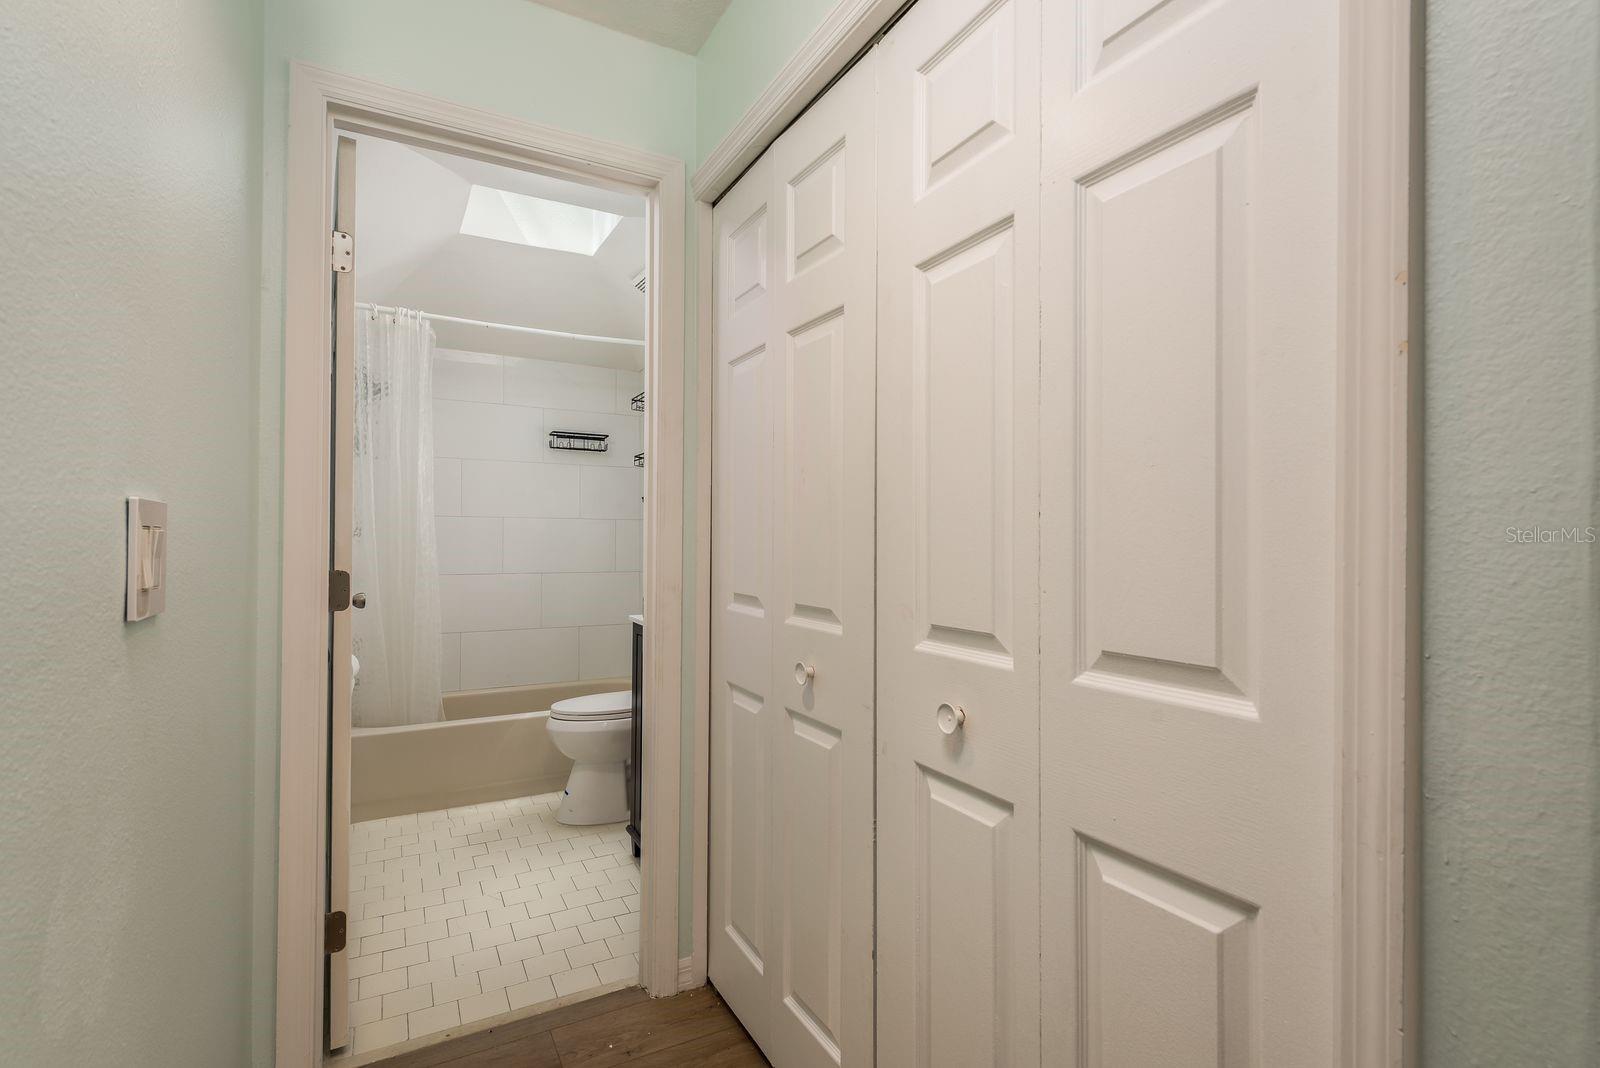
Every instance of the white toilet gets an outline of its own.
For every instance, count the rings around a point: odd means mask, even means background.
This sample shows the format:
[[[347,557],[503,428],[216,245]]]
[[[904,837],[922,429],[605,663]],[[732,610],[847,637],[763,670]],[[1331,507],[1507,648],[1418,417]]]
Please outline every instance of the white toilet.
[[[629,816],[625,769],[631,753],[632,697],[630,690],[587,695],[554,703],[547,723],[551,739],[559,751],[575,761],[556,817],[561,824],[584,825],[624,822]]]

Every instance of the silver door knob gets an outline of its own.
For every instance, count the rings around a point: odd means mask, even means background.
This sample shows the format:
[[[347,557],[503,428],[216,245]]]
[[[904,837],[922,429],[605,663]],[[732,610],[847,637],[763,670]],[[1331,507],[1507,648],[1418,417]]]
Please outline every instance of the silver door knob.
[[[962,707],[944,703],[939,706],[936,712],[936,721],[939,728],[945,735],[953,735],[965,725],[966,713]]]
[[[803,687],[813,680],[815,676],[815,670],[814,666],[803,662],[797,661],[794,667],[794,676],[797,684]]]
[[[354,594],[351,600],[352,606],[357,609],[363,609],[366,605],[366,595],[361,592]]]

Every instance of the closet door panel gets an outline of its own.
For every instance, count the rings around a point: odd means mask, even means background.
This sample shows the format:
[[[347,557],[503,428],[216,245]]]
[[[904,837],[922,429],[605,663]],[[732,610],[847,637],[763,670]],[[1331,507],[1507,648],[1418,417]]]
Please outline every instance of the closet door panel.
[[[708,970],[714,983],[753,1034],[770,1027],[771,1005],[767,995],[774,955],[769,919],[772,901],[773,727],[781,715],[772,694],[772,622],[776,601],[773,577],[773,536],[777,360],[771,351],[772,247],[769,170],[762,160],[730,191],[714,212],[716,314],[713,448],[713,658],[710,787],[711,842],[709,892]]]
[[[784,948],[776,980],[772,1060],[781,1065],[867,1064],[872,1058],[873,575],[875,342],[873,80],[874,57],[868,55],[794,124],[770,150],[778,216],[774,315],[782,360],[782,400],[777,411],[776,577],[779,599],[774,623],[773,688],[782,705],[775,788],[774,883],[783,889],[774,906],[772,938]]]
[[[1046,1050],[1084,1065],[1299,1065],[1336,1061],[1339,964],[1340,749],[1336,663],[1337,492],[1340,4],[1336,2],[1077,0],[1050,6],[1045,34],[1045,286],[1043,403],[1060,417],[1046,424],[1042,509],[1044,988]]]
[[[1038,1062],[1038,933],[1037,392],[1038,4],[1032,0],[921,0],[887,36],[879,48],[879,378],[878,563],[879,1057],[887,1065],[1033,1064]]]
[[[713,598],[718,621],[713,636],[711,977],[771,1060],[782,1067],[871,1064],[873,1056],[873,740],[875,353],[873,58],[868,56],[784,134],[716,208],[718,250],[714,473]]]

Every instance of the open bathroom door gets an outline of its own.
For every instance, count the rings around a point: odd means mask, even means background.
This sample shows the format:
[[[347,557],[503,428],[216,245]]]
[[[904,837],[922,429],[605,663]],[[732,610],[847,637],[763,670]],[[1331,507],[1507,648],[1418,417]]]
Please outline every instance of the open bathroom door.
[[[330,394],[332,398],[330,569],[330,712],[329,719],[327,861],[327,919],[325,923],[327,1048],[334,1051],[349,1042],[348,952],[344,946],[348,927],[352,672],[351,586],[355,376],[355,289],[353,252],[356,142],[341,136],[337,142],[330,268],[333,272],[333,356]]]

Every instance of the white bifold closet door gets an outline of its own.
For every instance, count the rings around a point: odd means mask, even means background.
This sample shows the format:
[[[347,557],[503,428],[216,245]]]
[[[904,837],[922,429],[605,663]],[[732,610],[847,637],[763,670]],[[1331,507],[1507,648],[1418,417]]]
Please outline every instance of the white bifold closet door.
[[[872,65],[868,57],[793,125],[719,203],[715,212],[716,315],[713,456],[713,640],[709,974],[745,1026],[779,1067],[871,1064],[873,1025],[873,626],[875,320]]]
[[[879,45],[879,159],[878,782],[878,1051],[881,1065],[968,1066],[1037,1063],[1039,1054],[1038,408],[1039,5],[1036,0],[920,0]]]
[[[1340,165],[1341,3],[1336,0],[1076,0],[1047,6],[1044,177],[1044,419],[1042,573],[1043,1032],[1047,1062],[1100,1066],[1311,1066],[1339,1062],[1340,838],[1336,510],[1339,310]]]
[[[1340,239],[1353,223],[1340,187],[1343,0],[919,0],[866,58],[787,132],[718,206],[710,976],[779,1067],[877,1059],[882,1065],[1292,1066],[1334,1063],[1341,1047],[1341,841],[1338,572]],[[874,810],[876,814],[876,1033],[872,957]]]

